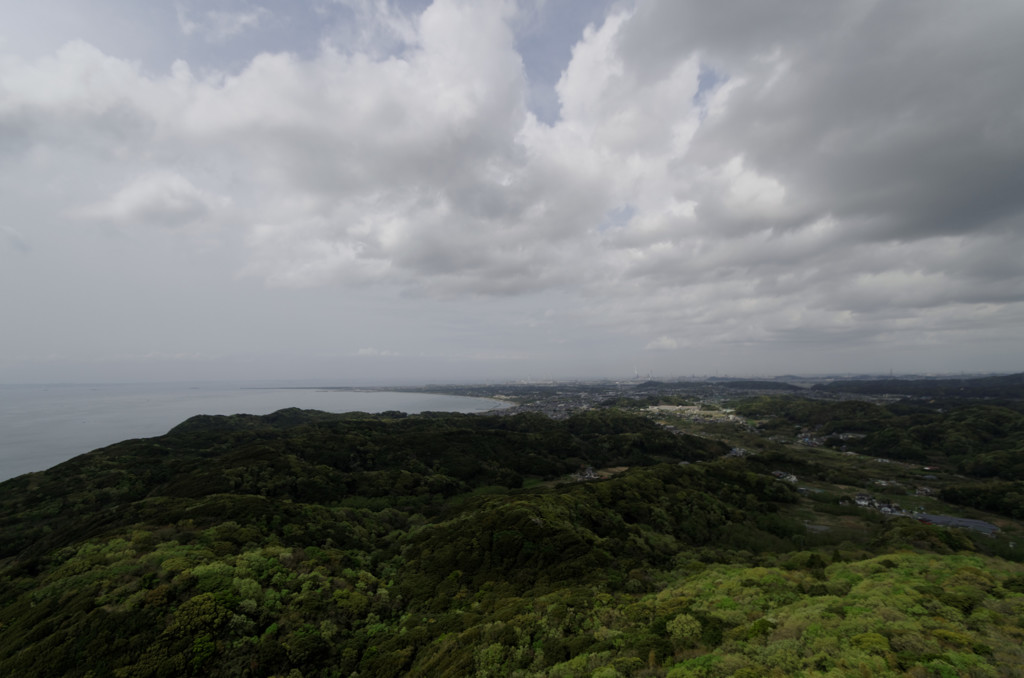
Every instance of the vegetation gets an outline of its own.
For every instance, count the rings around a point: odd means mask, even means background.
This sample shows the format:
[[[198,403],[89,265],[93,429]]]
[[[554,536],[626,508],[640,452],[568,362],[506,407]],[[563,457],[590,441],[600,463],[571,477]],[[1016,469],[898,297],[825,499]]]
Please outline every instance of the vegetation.
[[[1010,375],[964,379],[896,379],[837,381],[826,384],[818,384],[812,387],[816,390],[837,393],[866,394],[894,394],[930,398],[997,398],[1020,399],[1024,398],[1024,373]]]
[[[737,402],[737,412],[749,417],[762,419],[761,430],[766,433],[803,434],[824,437],[828,446],[839,447],[867,455],[945,465],[956,469],[963,474],[984,478],[997,476],[1006,480],[1024,480],[1024,411],[1018,408],[976,403],[906,403],[883,404],[858,401],[831,402],[793,398],[764,397]],[[842,434],[861,434],[856,437],[847,437]]]
[[[720,385],[733,389],[780,391],[785,391],[798,392],[804,390],[802,387],[796,385],[781,381],[749,380],[740,380],[722,380]]]
[[[840,675],[1007,676],[1024,664],[1024,568],[985,536],[881,516],[846,504],[841,486],[808,495],[770,475],[781,465],[823,482],[862,477],[835,451],[809,455],[772,443],[751,458],[729,456],[729,442],[679,433],[640,415],[599,408],[558,422],[539,415],[347,414],[286,410],[267,416],[195,417],[160,438],[127,441],[0,484],[0,676],[667,676]],[[770,431],[814,427],[837,434],[859,425],[866,441],[909,414],[863,403],[822,405],[778,397],[739,404]],[[1011,453],[1018,413],[997,408],[964,413],[947,426],[987,441],[986,454]],[[1009,481],[997,486],[1010,517],[1021,488]],[[921,449],[957,464],[972,460],[930,445]],[[589,467],[601,471],[599,480],[575,481],[572,475]]]

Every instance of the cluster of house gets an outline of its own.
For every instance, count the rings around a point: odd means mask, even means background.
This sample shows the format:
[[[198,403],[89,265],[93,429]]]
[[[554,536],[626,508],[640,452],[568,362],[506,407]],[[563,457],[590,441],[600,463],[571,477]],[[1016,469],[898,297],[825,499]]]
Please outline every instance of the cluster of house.
[[[646,408],[647,412],[653,414],[671,414],[682,417],[690,421],[699,422],[719,422],[723,421],[738,422],[742,420],[730,409],[706,409],[701,405],[686,405],[682,406],[672,405],[654,405]]]
[[[844,432],[825,435],[816,434],[813,430],[805,429],[796,436],[795,442],[805,446],[814,447],[823,447],[828,439],[839,439],[844,441],[864,438],[866,434]],[[846,451],[846,446],[842,444],[839,451]]]
[[[854,503],[858,506],[877,510],[887,515],[907,516],[912,515],[901,508],[900,505],[889,500],[879,500],[869,494],[861,493],[854,496]]]
[[[581,482],[597,480],[601,477],[597,474],[592,466],[587,466],[574,473],[569,477],[576,482]]]

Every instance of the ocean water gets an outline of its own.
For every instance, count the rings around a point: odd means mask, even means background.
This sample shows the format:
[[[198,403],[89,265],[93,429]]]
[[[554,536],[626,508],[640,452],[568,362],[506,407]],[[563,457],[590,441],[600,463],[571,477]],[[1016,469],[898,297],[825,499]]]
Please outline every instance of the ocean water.
[[[0,481],[26,473],[47,469],[80,454],[128,439],[160,436],[191,416],[202,414],[266,414],[289,407],[337,412],[361,411],[378,412],[393,410],[414,413],[425,411],[480,412],[502,408],[502,403],[487,399],[415,393],[361,391],[338,391],[225,384],[184,385],[180,384],[106,384],[98,385],[0,385]]]

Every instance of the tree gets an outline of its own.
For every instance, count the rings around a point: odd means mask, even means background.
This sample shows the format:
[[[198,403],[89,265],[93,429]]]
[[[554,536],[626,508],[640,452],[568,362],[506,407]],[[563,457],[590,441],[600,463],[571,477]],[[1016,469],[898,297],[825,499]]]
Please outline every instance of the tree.
[[[674,646],[678,649],[684,649],[692,647],[699,641],[703,630],[700,621],[691,615],[686,613],[682,613],[677,615],[666,624],[666,628],[672,641]]]

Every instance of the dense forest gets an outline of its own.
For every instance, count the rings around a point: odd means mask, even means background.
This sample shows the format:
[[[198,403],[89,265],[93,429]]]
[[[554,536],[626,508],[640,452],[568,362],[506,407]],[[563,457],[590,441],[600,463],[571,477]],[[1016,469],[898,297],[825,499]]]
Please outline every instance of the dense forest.
[[[1024,662],[1024,570],[1005,540],[894,518],[850,505],[841,492],[799,487],[771,474],[780,467],[834,482],[839,452],[806,452],[769,439],[813,430],[836,445],[853,443],[872,455],[897,431],[894,457],[936,459],[973,478],[943,487],[949,501],[1018,518],[1020,474],[990,482],[987,463],[1019,471],[1022,414],[1012,409],[987,406],[942,413],[861,402],[833,403],[779,397],[749,399],[735,405],[761,429],[734,432],[764,442],[758,454],[737,455],[734,441],[710,427],[692,431],[614,408],[591,410],[557,421],[540,415],[346,414],[285,410],[266,416],[197,416],[158,438],[127,441],[0,484],[0,675],[35,676],[650,676],[872,675],[959,676],[1019,675]]]

